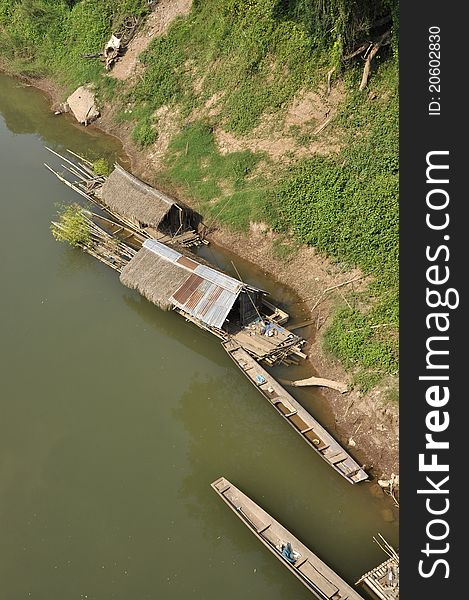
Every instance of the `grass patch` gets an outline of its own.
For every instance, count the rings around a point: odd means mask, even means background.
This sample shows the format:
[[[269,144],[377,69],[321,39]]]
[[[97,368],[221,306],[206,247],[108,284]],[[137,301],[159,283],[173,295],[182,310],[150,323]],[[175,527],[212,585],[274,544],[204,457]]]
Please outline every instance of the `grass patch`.
[[[296,254],[300,246],[297,241],[284,237],[278,237],[273,240],[272,247],[272,253],[274,257],[280,260],[287,262],[291,260]]]
[[[145,104],[152,112],[166,104],[180,104],[182,116],[190,114],[192,108],[219,92],[224,93],[219,119],[227,130],[237,134],[248,133],[258,124],[262,115],[267,112],[274,113],[286,105],[302,86],[313,85],[324,75],[330,62],[330,53],[325,50],[313,50],[310,38],[302,26],[293,21],[277,18],[278,0],[258,0],[254,2],[232,2],[225,0],[207,0],[196,4],[189,16],[174,23],[166,36],[154,40],[143,56],[146,69],[142,78],[129,95],[129,99],[136,104]],[[197,79],[203,82],[200,91],[195,91],[193,82]]]
[[[51,76],[57,79],[69,89],[75,88],[85,83],[99,82],[104,70],[101,62],[97,59],[84,59],[82,55],[101,51],[111,32],[127,15],[144,15],[148,9],[147,0],[83,0],[74,2],[63,0],[0,0],[0,45],[3,57],[12,65],[16,72],[31,76]]]
[[[250,221],[265,220],[268,201],[266,191],[262,189],[263,181],[260,177],[252,179],[250,176],[254,168],[263,157],[262,153],[253,153],[249,151],[238,152],[222,155],[217,151],[212,129],[208,124],[198,121],[187,126],[171,141],[166,158],[166,169],[164,175],[172,184],[177,186],[196,202],[207,223],[216,220],[234,229],[247,231]]]

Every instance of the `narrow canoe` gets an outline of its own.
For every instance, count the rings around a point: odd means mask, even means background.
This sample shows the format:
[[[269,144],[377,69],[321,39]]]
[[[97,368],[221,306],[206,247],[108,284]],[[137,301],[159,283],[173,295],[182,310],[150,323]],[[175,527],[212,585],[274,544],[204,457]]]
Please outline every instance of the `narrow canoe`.
[[[252,357],[246,351],[231,340],[227,340],[223,345],[226,351],[248,379],[256,386],[261,393],[277,411],[316,452],[350,483],[354,484],[368,479],[368,475],[360,466],[325,429],[321,426],[313,416],[305,409]]]
[[[216,492],[263,544],[320,600],[363,600],[362,596],[359,594],[303,544],[278,522],[236,487],[223,477],[215,481],[211,485]],[[288,543],[290,547],[286,550]]]

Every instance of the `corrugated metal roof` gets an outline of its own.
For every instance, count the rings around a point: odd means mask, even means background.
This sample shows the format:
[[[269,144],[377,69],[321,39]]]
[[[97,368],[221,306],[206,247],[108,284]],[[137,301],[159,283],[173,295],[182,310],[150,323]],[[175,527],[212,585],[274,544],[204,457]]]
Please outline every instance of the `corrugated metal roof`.
[[[188,300],[203,280],[198,275],[192,274],[184,283],[173,295],[174,299],[179,302],[183,304]]]
[[[177,259],[182,256],[180,253],[169,247],[155,240],[149,239],[144,242],[143,246],[154,253],[161,257],[166,259],[171,262],[176,262]]]
[[[188,272],[188,277],[173,295],[170,300],[177,307],[208,325],[221,328],[244,286],[243,283],[210,267],[201,264],[154,240],[146,240],[143,246],[160,257],[174,264]]]
[[[196,273],[205,279],[233,293],[239,293],[244,285],[241,282],[211,268],[204,265],[200,265],[195,269],[195,273]]]
[[[173,303],[187,313],[208,325],[221,328],[239,295],[223,289],[208,281],[204,280],[202,282],[185,303],[181,303],[176,300],[177,292],[171,299]]]
[[[243,287],[243,283],[223,273],[205,265],[199,264],[196,261],[185,256],[173,249],[155,240],[146,240],[143,246],[165,259],[175,263],[191,272],[195,272],[203,278],[233,293],[239,293]]]
[[[185,256],[180,256],[182,257],[178,258],[176,262],[183,265],[183,266],[187,267],[192,270],[195,270],[199,264],[193,260]]]

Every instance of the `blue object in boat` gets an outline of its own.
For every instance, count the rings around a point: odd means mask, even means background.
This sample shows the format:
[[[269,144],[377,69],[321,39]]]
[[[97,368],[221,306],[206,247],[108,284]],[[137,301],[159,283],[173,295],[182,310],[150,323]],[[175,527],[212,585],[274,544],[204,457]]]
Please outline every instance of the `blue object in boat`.
[[[282,556],[284,556],[289,562],[293,564],[296,562],[297,558],[296,553],[293,552],[290,541],[286,544],[282,544],[282,551],[281,549]]]

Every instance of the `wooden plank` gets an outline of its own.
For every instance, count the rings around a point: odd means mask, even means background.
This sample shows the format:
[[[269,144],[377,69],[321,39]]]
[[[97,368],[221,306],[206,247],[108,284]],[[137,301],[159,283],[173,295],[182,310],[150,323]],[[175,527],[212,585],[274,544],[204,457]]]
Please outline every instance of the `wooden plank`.
[[[308,561],[300,566],[299,571],[303,574],[321,590],[327,598],[331,598],[339,591],[337,586],[333,584],[327,579]]]
[[[331,460],[332,463],[335,464],[339,463],[339,462],[343,461],[348,458],[347,454],[343,453],[345,452],[340,452],[340,453],[334,456]]]
[[[290,325],[287,329],[290,331],[294,331],[301,328],[309,326],[315,323],[316,319],[309,319],[298,323]]]

